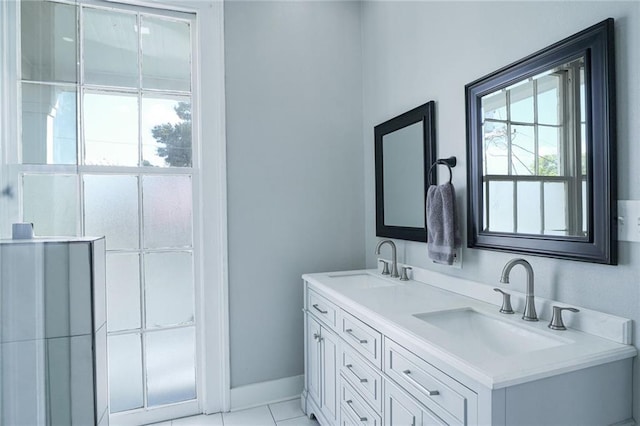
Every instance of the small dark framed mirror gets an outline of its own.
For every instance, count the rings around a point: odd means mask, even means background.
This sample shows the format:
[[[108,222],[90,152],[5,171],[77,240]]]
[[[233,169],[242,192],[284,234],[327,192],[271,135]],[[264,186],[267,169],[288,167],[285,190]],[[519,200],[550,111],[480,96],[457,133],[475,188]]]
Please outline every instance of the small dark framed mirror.
[[[431,101],[374,127],[375,143],[376,220],[376,236],[423,242],[427,240],[426,223],[425,200],[429,180],[428,175],[430,166],[435,160],[435,103]],[[432,173],[431,183],[436,183],[435,169]]]
[[[466,86],[468,194],[468,246],[608,264],[616,264],[616,224],[615,75],[613,18],[600,23],[471,83]]]

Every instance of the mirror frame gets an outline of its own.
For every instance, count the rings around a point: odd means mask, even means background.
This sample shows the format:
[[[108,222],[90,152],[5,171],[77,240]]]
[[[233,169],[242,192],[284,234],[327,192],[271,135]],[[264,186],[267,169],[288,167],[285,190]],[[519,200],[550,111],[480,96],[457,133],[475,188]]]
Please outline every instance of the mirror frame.
[[[466,105],[468,210],[467,219],[468,247],[505,251],[606,264],[617,264],[616,104],[615,84],[614,21],[610,18],[477,80],[465,86]],[[483,230],[482,118],[481,100],[483,96],[582,56],[585,58],[587,151],[588,173],[587,183],[588,201],[588,237],[557,236],[492,232]]]
[[[405,240],[423,242],[427,242],[426,211],[423,207],[424,227],[395,226],[385,225],[384,220],[384,177],[383,168],[384,164],[382,143],[384,136],[408,126],[419,122],[423,123],[423,159],[424,177],[423,206],[426,201],[426,195],[428,186],[430,165],[436,160],[435,107],[435,101],[430,101],[422,105],[382,123],[374,127],[375,143],[375,175],[376,197],[376,236]],[[431,182],[436,183],[436,173],[435,169],[431,173],[432,177]]]

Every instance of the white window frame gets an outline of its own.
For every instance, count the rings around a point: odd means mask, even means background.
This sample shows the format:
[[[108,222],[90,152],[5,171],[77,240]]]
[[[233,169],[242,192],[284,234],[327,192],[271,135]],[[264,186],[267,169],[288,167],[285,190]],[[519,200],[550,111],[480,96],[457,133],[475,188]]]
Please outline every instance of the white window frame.
[[[193,173],[194,195],[196,190],[200,201],[193,213],[194,229],[194,247],[200,247],[200,259],[194,259],[195,274],[201,284],[196,286],[196,311],[198,327],[197,370],[200,377],[198,392],[200,404],[199,411],[207,414],[230,410],[230,383],[229,348],[226,189],[226,148],[225,117],[223,3],[219,1],[178,0],[170,1],[124,1],[104,0],[127,5],[167,9],[197,14],[194,30],[196,45],[194,51],[194,77],[199,96],[194,96],[192,102],[200,102],[192,108],[201,112],[198,116],[207,118],[198,122],[198,117],[193,116],[195,139],[200,141],[199,164],[193,168],[200,171]],[[3,29],[0,33],[0,68],[4,77],[0,83],[0,163],[5,169],[0,175],[0,189],[7,184],[7,176],[16,175],[15,167],[7,163],[8,159],[17,158],[17,152],[11,152],[19,135],[18,124],[18,42],[19,27],[18,8],[15,2],[0,2],[0,21]],[[20,202],[5,203],[0,214],[0,235],[10,236],[10,224],[20,217]],[[148,422],[158,421],[161,417],[148,410]],[[97,4],[90,0],[80,0],[78,4]],[[91,170],[84,166],[82,174]]]

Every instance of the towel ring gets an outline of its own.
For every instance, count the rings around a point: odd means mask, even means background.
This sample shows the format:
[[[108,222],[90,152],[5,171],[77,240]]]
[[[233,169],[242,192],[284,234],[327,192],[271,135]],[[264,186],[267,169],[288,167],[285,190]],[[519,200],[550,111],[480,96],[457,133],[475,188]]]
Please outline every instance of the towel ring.
[[[431,186],[431,182],[432,172],[433,168],[438,165],[444,165],[448,168],[450,176],[449,183],[452,183],[452,168],[457,165],[457,159],[454,155],[450,157],[445,159],[439,159],[434,162],[431,166],[428,173],[428,182]]]

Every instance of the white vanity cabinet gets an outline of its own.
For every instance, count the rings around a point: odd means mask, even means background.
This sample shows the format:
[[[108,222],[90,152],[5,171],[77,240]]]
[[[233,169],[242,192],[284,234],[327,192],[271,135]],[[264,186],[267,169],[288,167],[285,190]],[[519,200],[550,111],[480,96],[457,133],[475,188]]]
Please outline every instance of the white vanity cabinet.
[[[468,398],[455,392],[452,387],[458,390],[464,387],[456,382],[449,387],[443,384],[443,380],[453,380],[397,344],[386,338],[378,331],[306,284],[305,289],[305,343],[305,388],[303,396],[303,405],[306,413],[315,415],[322,425],[367,425],[371,426],[392,425],[430,425],[465,424],[468,399],[475,408],[475,394],[467,389],[463,392]],[[415,398],[391,382],[390,377],[415,394]],[[428,391],[429,387],[443,392],[434,401],[430,401],[439,391]],[[448,413],[447,409],[453,411],[455,415]],[[447,420],[442,420],[434,411]]]
[[[330,302],[313,292],[310,292],[309,301],[313,311],[305,316],[306,325],[305,336],[305,350],[308,368],[306,374],[307,381],[306,385],[315,415],[324,423],[331,424],[336,424],[338,420],[339,405],[338,398],[338,384],[339,340],[336,334],[332,331],[335,327],[336,321],[336,308]]]
[[[306,366],[305,389],[303,397],[303,405],[307,414],[314,414],[322,425],[368,425],[372,426],[389,425],[453,425],[476,424],[475,420],[467,422],[467,415],[470,410],[475,417],[476,398],[474,393],[393,341],[328,298],[321,295],[307,284],[305,313],[306,329],[305,338]],[[475,409],[469,410],[469,405]]]
[[[418,282],[401,283],[377,276],[367,271],[356,271],[349,273],[304,275],[305,363],[305,384],[301,399],[303,409],[308,416],[314,415],[323,426],[338,425],[404,426],[409,425],[483,425],[516,426],[530,425],[595,426],[618,424],[632,425],[632,366],[636,351],[633,346],[578,331],[550,332],[543,321],[535,324],[522,324],[513,315],[506,319],[515,328],[523,327],[554,339],[551,347],[527,351],[512,344],[507,354],[483,355],[482,348],[464,338],[462,348],[454,346],[457,337],[445,334],[420,320],[426,313],[472,309],[489,314],[500,307]],[[609,322],[625,324],[627,320],[607,316]],[[469,359],[443,349],[445,344]]]

